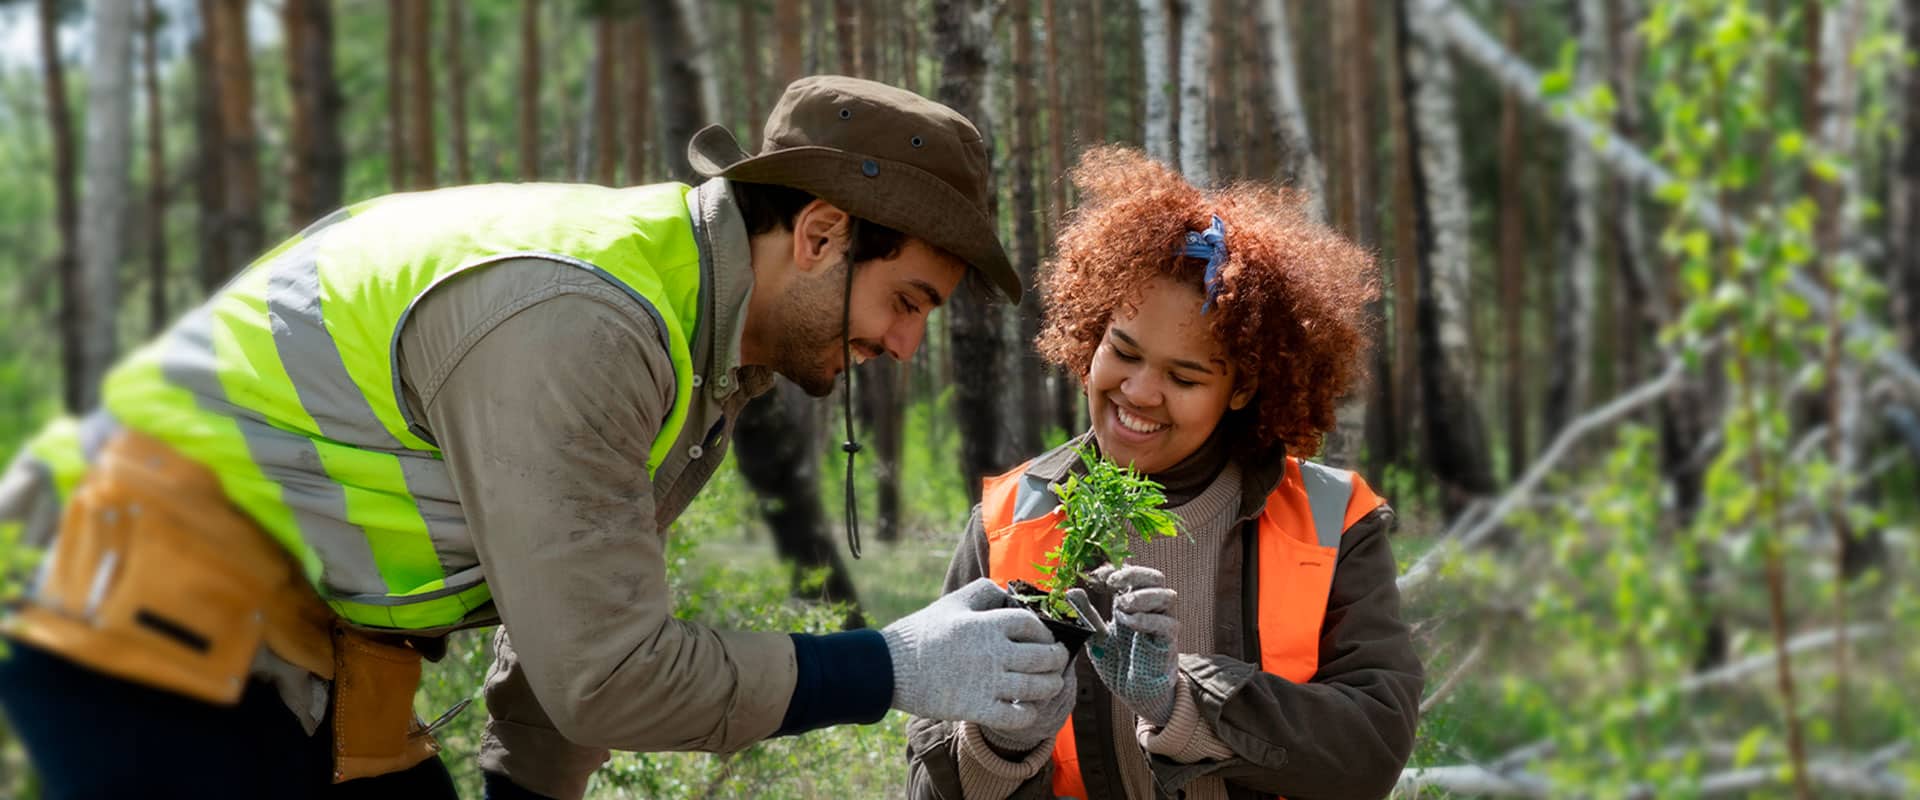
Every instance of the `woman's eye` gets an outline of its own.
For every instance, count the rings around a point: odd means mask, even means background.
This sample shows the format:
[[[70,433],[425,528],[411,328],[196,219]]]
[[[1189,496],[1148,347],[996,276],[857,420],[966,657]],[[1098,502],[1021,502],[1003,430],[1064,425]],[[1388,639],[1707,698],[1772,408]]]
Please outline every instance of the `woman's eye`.
[[[1198,385],[1197,381],[1188,380],[1177,374],[1169,374],[1170,380],[1179,387],[1192,387]]]
[[[1131,363],[1140,361],[1140,357],[1135,354],[1131,354],[1117,348],[1113,348],[1112,351],[1116,357],[1123,361]]]

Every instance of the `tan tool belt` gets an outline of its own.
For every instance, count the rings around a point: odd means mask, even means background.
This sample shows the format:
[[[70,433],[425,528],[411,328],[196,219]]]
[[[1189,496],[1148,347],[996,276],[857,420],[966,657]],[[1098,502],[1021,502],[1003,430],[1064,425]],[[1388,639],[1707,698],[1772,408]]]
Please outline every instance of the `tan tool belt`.
[[[421,677],[421,655],[403,641],[351,628],[337,618],[314,591],[291,556],[262,529],[226,499],[214,474],[153,438],[123,431],[106,445],[66,506],[59,535],[42,565],[33,596],[6,621],[7,635],[118,678],[226,706],[239,702],[257,653],[263,644],[285,660],[332,682],[335,781],[390,773],[413,766],[436,753],[439,745],[412,714],[412,699]]]

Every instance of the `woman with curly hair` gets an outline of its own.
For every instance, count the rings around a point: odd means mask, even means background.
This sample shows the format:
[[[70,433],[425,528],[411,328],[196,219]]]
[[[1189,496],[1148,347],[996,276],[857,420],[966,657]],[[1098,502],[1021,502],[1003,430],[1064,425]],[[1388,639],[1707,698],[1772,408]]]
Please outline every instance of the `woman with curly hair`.
[[[1050,487],[1082,468],[1074,449],[1087,446],[1162,483],[1181,535],[1136,544],[1126,567],[1096,574],[1089,609],[1113,620],[1068,669],[1067,688],[1037,708],[1038,722],[1020,731],[918,719],[909,724],[912,796],[920,798],[1341,798],[1385,796],[1411,752],[1424,674],[1399,613],[1395,562],[1386,536],[1394,513],[1357,475],[1306,461],[1335,422],[1336,404],[1359,380],[1368,348],[1364,308],[1378,293],[1370,254],[1309,218],[1297,195],[1248,184],[1205,193],[1135,150],[1103,147],[1085,155],[1071,176],[1083,194],[1042,280],[1047,309],[1038,351],[1082,379],[1092,430],[988,482],[945,577],[948,590],[980,577],[1035,580],[1046,553],[1060,541],[1058,500]]]

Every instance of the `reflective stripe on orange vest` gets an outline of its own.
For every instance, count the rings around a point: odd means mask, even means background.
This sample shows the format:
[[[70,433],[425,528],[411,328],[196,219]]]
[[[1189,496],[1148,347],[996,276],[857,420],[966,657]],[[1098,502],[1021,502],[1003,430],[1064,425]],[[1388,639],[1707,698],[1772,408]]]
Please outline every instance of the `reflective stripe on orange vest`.
[[[1318,669],[1318,646],[1341,536],[1357,521],[1384,503],[1357,474],[1288,457],[1285,475],[1269,497],[1258,520],[1258,623],[1262,670],[1300,684],[1310,680]],[[1019,578],[1038,583],[1045,577],[1038,571],[1064,534],[1056,527],[1063,513],[1047,481],[1028,474],[1031,461],[1007,473],[984,480],[980,514],[988,545],[988,576],[1002,586]],[[1086,798],[1088,794],[1079,770],[1080,754],[1070,717],[1056,736],[1052,759],[1052,789],[1055,797]]]

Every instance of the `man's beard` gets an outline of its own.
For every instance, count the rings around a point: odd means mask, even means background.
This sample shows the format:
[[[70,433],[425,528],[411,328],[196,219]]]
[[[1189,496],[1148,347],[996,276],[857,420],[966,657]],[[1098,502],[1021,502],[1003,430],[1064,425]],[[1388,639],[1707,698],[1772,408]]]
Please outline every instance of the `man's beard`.
[[[812,397],[825,397],[831,393],[837,381],[835,366],[844,351],[844,323],[846,294],[850,263],[844,259],[831,273],[819,279],[797,282],[786,289],[777,322],[781,333],[771,357],[771,367],[777,373],[787,378]]]

